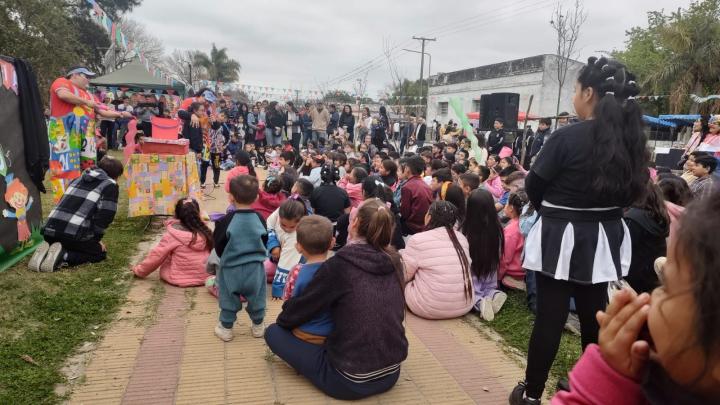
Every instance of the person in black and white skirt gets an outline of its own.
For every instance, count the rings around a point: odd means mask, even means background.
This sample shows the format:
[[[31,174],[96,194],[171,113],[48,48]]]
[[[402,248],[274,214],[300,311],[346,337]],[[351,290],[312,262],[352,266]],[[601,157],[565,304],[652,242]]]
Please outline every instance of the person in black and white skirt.
[[[549,371],[557,352],[564,324],[568,314],[568,300],[574,296],[581,325],[582,347],[597,341],[599,328],[594,314],[606,307],[608,282],[616,281],[627,275],[631,260],[631,242],[629,232],[623,221],[623,209],[642,197],[649,179],[646,139],[642,127],[642,112],[633,97],[640,92],[633,76],[617,61],[591,57],[577,79],[573,103],[580,122],[558,129],[544,145],[526,180],[526,190],[534,206],[539,208],[540,218],[527,236],[523,268],[537,272],[537,315],[529,344],[526,380],[520,383],[510,395],[510,404],[539,404]]]

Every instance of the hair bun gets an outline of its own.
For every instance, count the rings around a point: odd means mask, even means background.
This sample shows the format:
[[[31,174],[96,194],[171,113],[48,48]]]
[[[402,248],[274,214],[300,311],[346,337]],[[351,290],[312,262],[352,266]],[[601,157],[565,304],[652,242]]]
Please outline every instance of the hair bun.
[[[590,66],[594,65],[598,59],[598,58],[594,56],[590,56],[587,61],[587,64]]]

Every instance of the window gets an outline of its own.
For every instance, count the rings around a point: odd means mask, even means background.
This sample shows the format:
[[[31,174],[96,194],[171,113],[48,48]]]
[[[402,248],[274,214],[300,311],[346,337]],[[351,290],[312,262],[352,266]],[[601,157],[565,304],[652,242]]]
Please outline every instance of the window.
[[[440,115],[447,115],[448,113],[448,102],[439,102],[439,105]]]
[[[472,111],[475,112],[480,112],[481,110],[481,101],[479,100],[473,100],[472,103]]]

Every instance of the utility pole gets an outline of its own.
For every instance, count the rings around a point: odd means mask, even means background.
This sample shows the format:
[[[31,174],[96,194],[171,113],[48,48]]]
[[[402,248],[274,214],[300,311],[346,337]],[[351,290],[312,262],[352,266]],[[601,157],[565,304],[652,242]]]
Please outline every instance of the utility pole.
[[[193,80],[192,67],[192,63],[188,62],[189,72],[190,79],[190,83],[189,84],[192,89],[193,86]]]
[[[299,101],[299,94],[300,90],[296,89],[297,90],[294,90],[296,94],[295,101],[297,104]]]
[[[423,94],[423,87],[424,89],[423,82],[424,66],[425,44],[426,41],[436,41],[436,38],[417,37],[413,36],[412,39],[422,41],[421,50],[421,55],[420,78],[420,102],[422,102]],[[425,109],[421,109],[422,112]]]

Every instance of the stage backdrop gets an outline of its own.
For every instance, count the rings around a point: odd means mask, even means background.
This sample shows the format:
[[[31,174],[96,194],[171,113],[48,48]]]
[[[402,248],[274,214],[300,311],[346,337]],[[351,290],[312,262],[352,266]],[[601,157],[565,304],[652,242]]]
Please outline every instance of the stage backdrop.
[[[0,267],[0,271],[3,271],[33,251],[42,240],[40,229],[42,218],[39,192],[31,180],[26,170],[24,145],[17,90],[15,71],[13,65],[0,59],[0,107]]]

